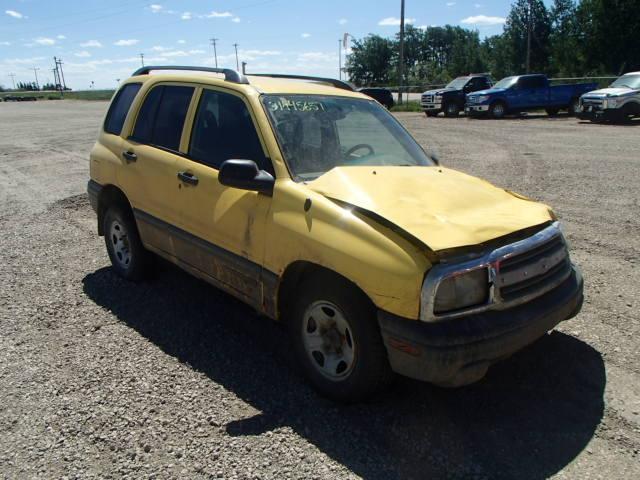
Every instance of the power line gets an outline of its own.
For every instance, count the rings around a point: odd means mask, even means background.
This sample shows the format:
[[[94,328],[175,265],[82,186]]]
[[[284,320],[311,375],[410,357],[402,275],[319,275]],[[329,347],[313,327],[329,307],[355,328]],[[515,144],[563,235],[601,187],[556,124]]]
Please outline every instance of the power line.
[[[63,71],[62,67],[63,63],[61,58],[56,59],[56,57],[54,57],[54,62],[56,63],[56,67],[58,70],[58,78],[61,83],[61,87],[64,91],[65,90],[67,89]]]
[[[220,39],[215,38],[211,38],[210,41],[210,42],[213,47],[214,55],[215,67],[218,68],[217,52],[216,47],[216,42]]]

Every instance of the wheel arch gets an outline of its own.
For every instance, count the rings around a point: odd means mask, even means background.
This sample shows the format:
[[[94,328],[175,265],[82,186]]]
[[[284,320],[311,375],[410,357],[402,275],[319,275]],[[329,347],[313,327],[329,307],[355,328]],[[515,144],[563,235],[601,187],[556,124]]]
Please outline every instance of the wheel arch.
[[[365,291],[352,281],[343,275],[319,264],[304,260],[298,260],[289,264],[285,269],[280,278],[276,295],[276,311],[277,319],[286,321],[287,315],[291,308],[293,301],[296,297],[297,286],[301,285],[306,279],[313,277],[325,277],[327,281],[339,281],[343,282],[351,287],[360,294],[375,308],[375,304]]]
[[[98,233],[100,236],[104,236],[103,222],[105,213],[110,206],[115,205],[121,206],[125,209],[133,216],[133,211],[130,203],[124,192],[115,185],[110,184],[102,187],[98,196],[98,206],[97,210],[98,222]]]

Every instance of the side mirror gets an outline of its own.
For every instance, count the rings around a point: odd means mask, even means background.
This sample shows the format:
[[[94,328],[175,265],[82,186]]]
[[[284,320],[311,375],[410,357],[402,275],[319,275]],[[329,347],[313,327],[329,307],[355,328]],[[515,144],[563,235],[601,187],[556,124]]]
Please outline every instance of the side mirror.
[[[274,177],[268,172],[259,169],[254,160],[231,159],[222,163],[218,175],[219,182],[223,185],[245,190],[256,191],[270,195],[272,194],[275,181]]]

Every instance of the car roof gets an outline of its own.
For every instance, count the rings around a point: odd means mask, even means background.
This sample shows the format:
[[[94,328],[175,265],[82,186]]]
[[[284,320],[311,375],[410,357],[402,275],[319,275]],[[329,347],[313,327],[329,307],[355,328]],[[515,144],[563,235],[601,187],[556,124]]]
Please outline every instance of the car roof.
[[[155,71],[145,72],[141,74],[132,76],[127,82],[143,82],[154,81],[154,83],[162,81],[173,82],[191,82],[214,86],[221,86],[240,91],[252,91],[265,94],[298,94],[339,96],[370,99],[363,94],[350,89],[345,82],[317,77],[293,78],[278,78],[248,74],[243,76],[231,71],[239,78],[247,80],[243,83],[239,81],[232,81],[237,78],[229,75],[230,80],[225,79],[226,75],[220,72],[193,70],[181,70],[177,67],[174,71],[166,69]],[[339,85],[344,84],[346,88],[338,88],[330,82],[335,82]]]
[[[638,72],[629,72],[624,74],[623,76],[632,75],[640,75],[640,71],[636,71]]]

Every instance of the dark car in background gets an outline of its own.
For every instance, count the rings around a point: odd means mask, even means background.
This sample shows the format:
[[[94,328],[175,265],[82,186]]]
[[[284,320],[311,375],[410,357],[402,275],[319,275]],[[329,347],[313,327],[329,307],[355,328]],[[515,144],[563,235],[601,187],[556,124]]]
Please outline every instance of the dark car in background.
[[[546,75],[538,74],[505,77],[489,89],[479,91],[466,95],[465,113],[470,116],[484,116],[488,115],[492,118],[501,118],[510,113],[519,113],[525,111],[544,109],[548,115],[555,115],[562,109],[567,110],[570,115],[575,114],[578,109],[581,95],[598,87],[596,83],[585,83],[558,85],[551,85]]]
[[[444,88],[426,91],[421,95],[421,106],[428,117],[437,116],[440,112],[444,112],[446,117],[457,117],[460,111],[464,109],[466,94],[476,91],[490,88],[493,84],[491,77],[486,74],[469,74],[471,75],[458,77],[445,86]]]
[[[366,87],[358,90],[362,93],[374,99],[384,106],[388,109],[392,108],[395,104],[392,94],[390,90],[386,88],[374,87]]]

